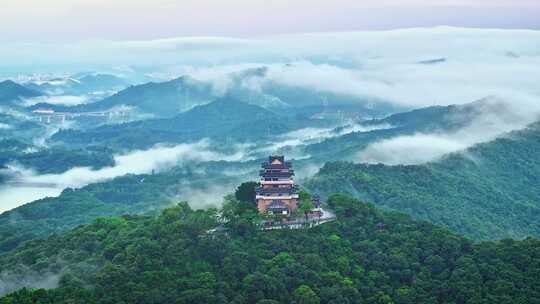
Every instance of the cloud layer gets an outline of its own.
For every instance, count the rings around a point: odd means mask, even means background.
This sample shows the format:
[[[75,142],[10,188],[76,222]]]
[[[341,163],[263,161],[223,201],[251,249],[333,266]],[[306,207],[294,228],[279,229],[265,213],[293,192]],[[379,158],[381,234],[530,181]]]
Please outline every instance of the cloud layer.
[[[365,163],[381,163],[389,165],[397,165],[401,164],[412,165],[435,161],[447,154],[464,150],[476,144],[490,141],[508,132],[524,128],[529,124],[540,119],[540,103],[520,107],[515,104],[509,104],[501,100],[485,100],[483,105],[477,108],[479,116],[461,129],[452,132],[436,131],[432,133],[418,133],[413,135],[399,136],[370,144],[367,148],[359,152],[354,161]],[[462,121],[463,117],[454,117],[454,118]]]
[[[88,103],[90,99],[86,96],[61,95],[59,96],[42,96],[23,100],[22,103],[25,106],[31,106],[40,103],[46,103],[56,105],[60,105],[71,106]]]
[[[26,184],[30,186],[22,187],[7,187],[0,190],[0,202],[1,200],[0,212],[10,209],[27,202],[48,196],[56,196],[65,188],[79,188],[89,184],[106,180],[128,174],[145,174],[162,170],[189,162],[197,162],[221,160],[230,161],[244,160],[244,153],[239,150],[234,153],[225,154],[212,150],[208,141],[204,140],[193,144],[182,144],[174,146],[157,146],[148,150],[140,150],[121,155],[115,155],[115,165],[96,170],[86,167],[77,167],[60,174],[49,174],[37,175],[30,170],[11,165],[11,172],[18,184]],[[45,185],[41,188],[36,188],[40,185]]]

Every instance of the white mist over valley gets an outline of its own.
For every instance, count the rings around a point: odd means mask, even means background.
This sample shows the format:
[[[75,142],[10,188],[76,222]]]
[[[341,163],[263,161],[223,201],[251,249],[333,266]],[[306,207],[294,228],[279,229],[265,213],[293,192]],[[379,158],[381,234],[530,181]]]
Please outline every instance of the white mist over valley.
[[[436,161],[448,154],[463,151],[476,144],[488,142],[509,132],[522,129],[538,119],[540,111],[540,94],[536,79],[540,78],[539,32],[524,30],[490,30],[441,27],[430,29],[411,29],[387,31],[301,34],[240,39],[236,38],[177,38],[143,41],[111,41],[75,43],[61,46],[35,43],[24,56],[38,59],[34,73],[18,73],[14,70],[0,77],[14,81],[39,94],[18,97],[2,110],[0,125],[1,139],[15,138],[31,145],[5,162],[2,172],[5,177],[0,189],[0,210],[5,211],[37,199],[59,195],[64,188],[76,188],[130,174],[158,173],[190,164],[214,162],[245,163],[273,153],[284,153],[295,159],[303,161],[302,166],[308,177],[316,173],[326,159],[394,165],[410,165]],[[198,131],[197,120],[176,130],[174,117],[183,115],[187,119],[217,99],[230,99],[258,107],[269,120],[279,124],[278,116],[289,116],[288,120],[303,120],[279,131],[270,124],[256,137],[244,138],[239,129],[232,129],[221,135],[216,132]],[[36,168],[31,165],[29,152],[38,153],[61,147],[72,149],[70,141],[79,149],[103,145],[113,162],[99,168],[76,163],[50,174],[51,168]],[[449,114],[447,124],[418,126],[383,119],[397,113],[435,106],[463,106],[478,102],[472,113]],[[81,73],[63,64],[67,60],[84,62],[86,66],[96,66],[96,71]],[[0,51],[3,60],[15,59],[18,44],[7,44]],[[129,138],[137,135],[136,127],[151,130],[147,136],[127,145]],[[63,72],[55,74],[39,68],[39,62],[49,62]],[[63,115],[37,115],[32,111],[51,108]],[[343,151],[326,152],[324,145],[345,144]],[[89,142],[76,140],[88,136]],[[13,110],[24,114],[12,116]],[[160,129],[168,124],[174,129]],[[91,50],[92,56],[83,56]]]

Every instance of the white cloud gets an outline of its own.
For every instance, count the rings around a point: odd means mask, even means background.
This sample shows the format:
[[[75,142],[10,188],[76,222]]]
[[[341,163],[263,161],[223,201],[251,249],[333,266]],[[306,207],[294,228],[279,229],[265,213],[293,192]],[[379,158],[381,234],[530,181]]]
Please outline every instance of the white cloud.
[[[191,144],[181,144],[174,146],[157,146],[148,150],[140,150],[121,155],[114,156],[115,165],[111,167],[107,167],[97,170],[93,170],[87,167],[81,167],[73,168],[61,174],[49,174],[25,177],[24,180],[31,183],[49,183],[78,188],[94,182],[102,181],[127,174],[142,174],[149,173],[153,170],[157,171],[188,162],[195,162],[217,160],[237,161],[242,160],[244,153],[238,152],[231,154],[224,154],[210,150],[210,144],[206,139],[197,143]]]
[[[17,207],[23,204],[47,197],[55,197],[61,194],[63,188],[54,186],[52,187],[35,187],[31,186],[25,187],[17,187],[10,185],[0,187],[0,213]]]
[[[255,150],[259,153],[277,153],[280,149],[288,147],[292,148],[305,145],[321,142],[327,139],[355,132],[366,132],[375,130],[392,128],[392,126],[386,124],[366,126],[352,122],[332,128],[316,128],[312,127],[304,128],[285,133],[278,136],[261,147]],[[310,156],[301,154],[295,155],[294,151],[287,151],[288,158],[300,159],[307,158]]]
[[[448,153],[466,149],[467,145],[454,136],[450,135],[424,134],[419,133],[411,136],[402,136],[378,142],[369,146],[358,155],[358,161],[365,163],[382,163],[391,165],[406,164],[404,165],[418,164],[432,161]]]
[[[234,192],[236,185],[228,184],[207,185],[206,187],[202,188],[195,188],[188,182],[180,191],[180,195],[178,195],[177,199],[188,202],[192,208],[200,209],[212,207],[217,207],[222,206],[223,198],[226,194]]]
[[[25,106],[31,106],[40,103],[46,103],[54,105],[58,105],[73,106],[87,103],[91,100],[88,96],[82,95],[78,96],[68,95],[61,95],[59,96],[43,96],[25,99],[21,102]]]
[[[48,174],[38,175],[30,170],[14,166],[10,166],[10,172],[18,183],[30,185],[22,187],[8,187],[0,190],[0,212],[11,209],[27,202],[48,196],[57,196],[61,190],[68,187],[79,188],[89,184],[102,181],[129,174],[143,174],[150,173],[154,170],[158,172],[176,165],[180,165],[190,162],[198,162],[218,160],[235,161],[245,160],[244,152],[240,150],[228,154],[217,152],[211,149],[209,141],[205,140],[192,144],[181,144],[174,146],[157,146],[148,150],[140,150],[121,155],[114,156],[115,165],[96,170],[86,167],[76,167],[60,174]],[[42,184],[44,188],[37,188]]]
[[[418,133],[413,135],[401,136],[383,140],[371,144],[365,149],[359,152],[354,161],[365,163],[383,163],[389,165],[403,164],[407,165],[420,164],[437,160],[449,153],[462,151],[478,143],[488,142],[513,130],[523,129],[529,124],[539,119],[540,105],[521,107],[498,100],[486,100],[483,106],[476,109],[479,115],[465,127],[453,132]],[[455,120],[462,120],[465,118],[457,116]]]
[[[422,65],[408,62],[396,64],[388,63],[380,63],[356,69],[339,67],[327,64],[314,64],[307,62],[301,62],[290,65],[271,65],[266,80],[284,85],[365,98],[375,98],[408,107],[417,107],[433,105],[461,104],[493,95],[504,97],[509,96],[519,101],[539,98],[540,94],[535,79],[540,79],[540,57],[513,60],[500,56],[486,59],[480,62],[472,59],[453,62],[451,58],[447,63],[436,65]],[[265,83],[259,80],[259,85]]]
[[[0,274],[0,297],[23,287],[30,288],[46,288],[48,289],[57,287],[64,271],[57,272],[45,271],[42,273],[36,271],[22,264],[10,265],[12,267],[17,269],[15,270],[3,270]]]

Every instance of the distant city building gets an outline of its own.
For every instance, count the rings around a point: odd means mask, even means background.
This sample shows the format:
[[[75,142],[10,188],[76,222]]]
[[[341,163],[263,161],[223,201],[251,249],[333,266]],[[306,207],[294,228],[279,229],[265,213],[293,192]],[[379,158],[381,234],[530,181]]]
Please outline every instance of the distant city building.
[[[289,215],[297,209],[299,196],[298,191],[293,179],[294,171],[290,162],[286,162],[284,156],[273,155],[268,158],[268,161],[262,163],[262,169],[260,172],[260,186],[256,190],[256,197],[257,207],[260,213],[276,214]]]

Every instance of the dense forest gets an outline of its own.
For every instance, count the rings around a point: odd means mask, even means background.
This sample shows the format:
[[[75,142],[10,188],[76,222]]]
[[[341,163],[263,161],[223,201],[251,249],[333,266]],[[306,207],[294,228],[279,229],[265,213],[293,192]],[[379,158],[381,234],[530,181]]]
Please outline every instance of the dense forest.
[[[9,164],[22,166],[33,170],[38,173],[61,173],[75,167],[87,167],[97,169],[114,165],[113,154],[111,150],[105,147],[92,146],[85,149],[69,149],[65,147],[52,147],[46,149],[27,144],[15,139],[5,139],[0,141],[0,169],[4,168]]]
[[[91,224],[80,226],[64,234],[28,242],[13,252],[0,256],[0,273],[11,273],[12,286],[4,276],[4,292],[21,287],[27,282],[39,288],[39,280],[57,284],[54,289],[26,288],[12,292],[1,299],[1,303],[280,303],[540,303],[540,242],[534,238],[521,241],[506,240],[476,244],[435,225],[414,220],[402,214],[377,210],[373,206],[343,195],[331,195],[327,205],[335,211],[339,220],[310,229],[269,231],[257,231],[254,206],[240,201],[231,196],[226,198],[222,215],[228,221],[224,232],[207,233],[218,224],[217,209],[192,210],[186,202],[164,210],[157,216],[128,216],[98,219]]]
[[[281,304],[540,304],[540,90],[536,80],[540,77],[540,34],[519,11],[534,15],[534,9],[509,4],[500,9],[503,23],[479,5],[450,8],[457,20],[447,19],[446,7],[431,8],[416,3],[404,10],[374,3],[365,13],[374,20],[359,18],[363,1],[329,1],[323,5],[284,5],[266,0],[264,5],[232,5],[222,0],[211,8],[190,1],[125,1],[32,1],[46,4],[46,8],[1,3],[0,22],[9,25],[2,40],[0,67],[0,304]],[[437,24],[470,24],[471,17],[478,26],[493,24],[499,29],[471,29]],[[399,28],[405,15],[420,28]],[[380,30],[363,30],[358,22]],[[386,11],[397,20],[383,20]],[[102,26],[94,27],[95,15]]]
[[[536,124],[525,130],[509,134],[492,142],[477,145],[464,152],[449,155],[439,161],[422,165],[398,166],[359,164],[344,162],[327,163],[315,177],[304,185],[311,190],[329,194],[336,191],[350,194],[373,203],[378,206],[407,213],[417,218],[446,226],[455,231],[475,239],[523,238],[527,236],[540,236],[540,227],[537,222],[540,215],[540,186],[540,159],[537,154],[540,149],[540,125]]]

